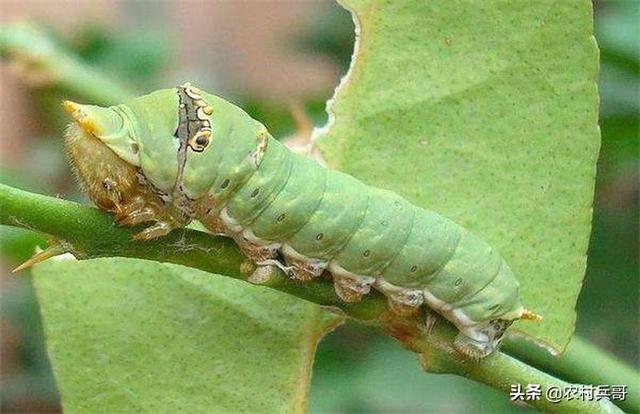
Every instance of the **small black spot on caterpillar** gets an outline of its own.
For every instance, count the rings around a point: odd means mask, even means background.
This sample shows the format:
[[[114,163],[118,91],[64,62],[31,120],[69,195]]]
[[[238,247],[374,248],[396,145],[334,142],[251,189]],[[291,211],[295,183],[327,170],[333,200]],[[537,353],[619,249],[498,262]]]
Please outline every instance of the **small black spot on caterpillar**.
[[[315,238],[319,241],[322,240],[322,239],[324,235],[323,233],[318,233]]]
[[[417,266],[415,265],[413,265],[410,269],[411,272],[414,273],[417,271]]]
[[[229,179],[225,179],[222,183],[220,188],[224,189],[227,188],[230,183],[230,180]]]
[[[255,198],[259,193],[260,192],[260,188],[255,188],[257,189],[254,189],[250,196],[252,197],[250,198]]]
[[[460,286],[462,284],[463,280],[462,278],[459,278],[454,282],[455,286]]]
[[[195,143],[201,146],[205,146],[207,145],[209,141],[208,138],[202,135],[201,135],[197,137]]]
[[[371,252],[368,248],[367,250],[364,251],[363,254],[364,257],[369,257]]]
[[[284,214],[280,214],[277,218],[277,222],[282,222],[285,218],[285,214],[283,213]]]
[[[132,144],[131,145],[131,149],[133,153],[133,154],[137,154],[139,152],[139,148],[138,144],[134,143]]]

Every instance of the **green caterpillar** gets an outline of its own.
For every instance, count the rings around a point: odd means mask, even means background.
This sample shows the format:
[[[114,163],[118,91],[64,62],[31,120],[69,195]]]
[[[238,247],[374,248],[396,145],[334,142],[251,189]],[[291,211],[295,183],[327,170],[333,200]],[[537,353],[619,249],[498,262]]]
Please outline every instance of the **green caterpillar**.
[[[373,287],[386,295],[393,310],[400,314],[414,312],[424,303],[453,323],[460,331],[453,345],[461,352],[475,358],[484,357],[495,350],[508,326],[516,319],[537,319],[537,315],[524,309],[519,300],[517,282],[508,265],[497,252],[479,238],[437,213],[417,207],[392,192],[368,186],[346,174],[324,168],[315,162],[291,152],[271,136],[263,125],[229,102],[201,91],[187,83],[176,88],[161,90],[109,108],[65,102],[63,107],[75,118],[66,135],[66,146],[76,174],[97,206],[115,214],[120,224],[154,223],[134,237],[145,240],[161,236],[196,219],[210,230],[233,238],[247,257],[259,266],[257,272],[276,265],[296,279],[309,280],[327,271],[332,275],[336,292],[345,302],[357,301]]]

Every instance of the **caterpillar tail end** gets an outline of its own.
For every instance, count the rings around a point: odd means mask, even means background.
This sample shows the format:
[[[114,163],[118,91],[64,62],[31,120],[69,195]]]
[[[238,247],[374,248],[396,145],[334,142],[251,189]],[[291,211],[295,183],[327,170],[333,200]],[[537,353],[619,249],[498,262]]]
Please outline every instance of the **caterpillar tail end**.
[[[35,265],[52,257],[65,253],[65,252],[62,246],[58,244],[54,244],[46,249],[36,253],[30,258],[19,266],[12,270],[12,273],[16,273],[29,268]]]
[[[534,312],[527,309],[524,309],[520,318],[524,320],[530,320],[528,321],[538,322],[543,320],[542,316]]]

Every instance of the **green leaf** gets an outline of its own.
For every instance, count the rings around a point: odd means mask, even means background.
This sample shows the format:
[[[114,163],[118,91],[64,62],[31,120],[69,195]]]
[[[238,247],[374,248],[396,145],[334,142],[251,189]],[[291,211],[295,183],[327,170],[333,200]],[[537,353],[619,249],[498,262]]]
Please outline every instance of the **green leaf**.
[[[185,267],[131,259],[111,258],[82,261],[48,261],[34,268],[34,281],[42,312],[49,353],[66,412],[275,412],[305,412],[312,363],[317,341],[341,320],[312,304],[275,291]]]
[[[502,252],[520,281],[524,306],[543,315],[543,323],[519,322],[516,328],[558,351],[564,349],[573,332],[576,317],[574,309],[584,273],[590,228],[595,168],[599,147],[597,93],[598,51],[592,35],[592,12],[589,0],[518,2],[492,1],[379,1],[351,0],[343,2],[355,12],[360,33],[357,45],[356,60],[329,107],[335,121],[317,142],[328,164],[372,184],[395,191],[419,205],[440,212],[478,234]]]

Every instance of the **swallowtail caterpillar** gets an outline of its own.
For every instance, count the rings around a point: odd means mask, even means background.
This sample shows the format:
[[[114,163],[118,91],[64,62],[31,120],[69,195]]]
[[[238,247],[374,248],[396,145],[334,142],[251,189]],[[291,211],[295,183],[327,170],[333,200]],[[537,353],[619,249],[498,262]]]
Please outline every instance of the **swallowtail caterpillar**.
[[[462,353],[473,358],[482,358],[495,350],[507,328],[517,319],[538,319],[537,315],[524,309],[519,298],[517,281],[509,267],[497,252],[476,236],[439,214],[413,205],[395,193],[366,185],[349,175],[325,168],[310,159],[293,153],[270,136],[266,128],[239,108],[221,98],[201,91],[187,83],[176,88],[160,90],[109,108],[65,102],[64,107],[74,120],[66,132],[66,146],[74,171],[92,200],[101,208],[115,214],[122,225],[153,223],[134,237],[140,240],[154,239],[197,219],[210,231],[232,237],[246,256],[258,266],[257,272],[272,266],[283,268],[292,277],[307,281],[327,271],[332,277],[337,295],[346,302],[357,301],[373,287],[387,296],[392,311],[402,314],[415,312],[424,304],[450,321],[460,330],[453,345]]]

